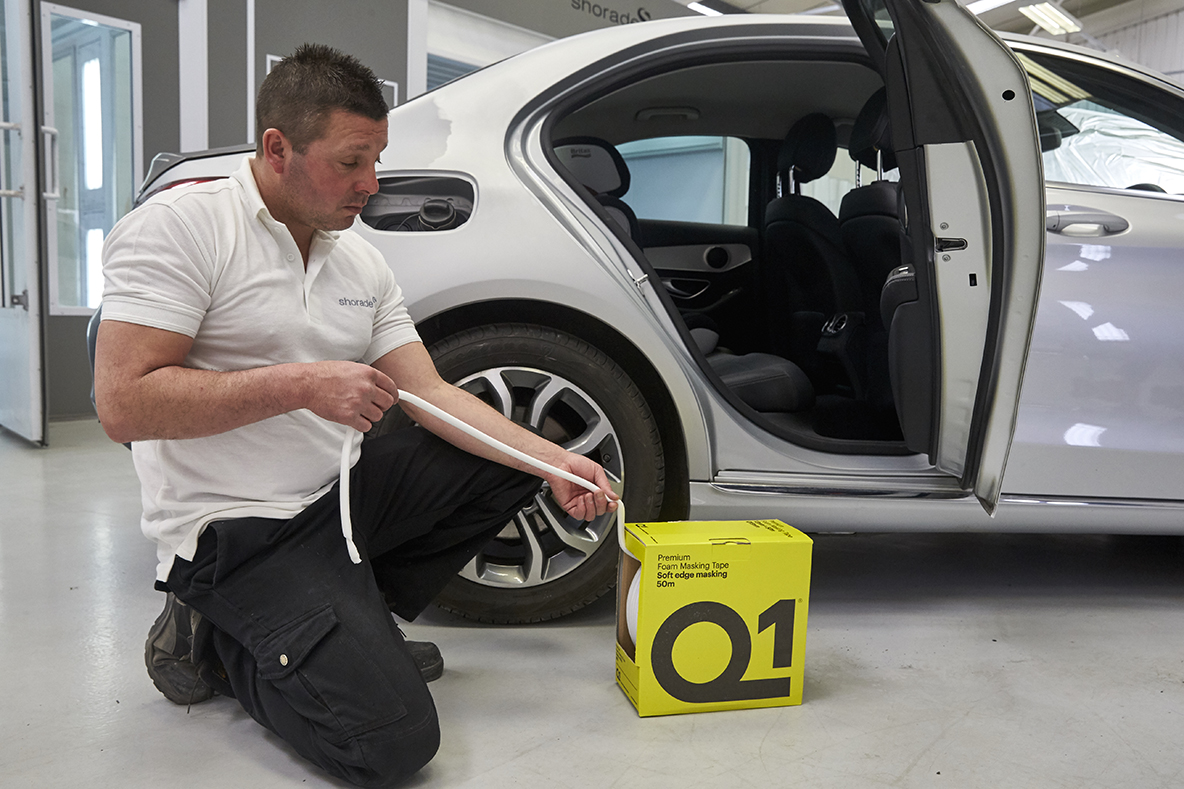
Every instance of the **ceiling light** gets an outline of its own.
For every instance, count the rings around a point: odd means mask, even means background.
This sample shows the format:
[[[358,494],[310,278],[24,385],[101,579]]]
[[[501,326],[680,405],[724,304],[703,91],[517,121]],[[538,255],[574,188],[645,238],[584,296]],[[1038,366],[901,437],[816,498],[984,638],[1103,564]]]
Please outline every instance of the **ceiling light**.
[[[1043,2],[1038,4],[1020,7],[1019,11],[1044,30],[1053,35],[1061,35],[1080,31],[1082,27],[1078,21],[1059,8],[1048,2]]]
[[[705,6],[697,2],[689,2],[686,7],[703,15],[710,16],[717,16],[722,15],[722,12]]]
[[[989,11],[1012,2],[1014,0],[976,0],[966,5],[967,10],[976,15]]]

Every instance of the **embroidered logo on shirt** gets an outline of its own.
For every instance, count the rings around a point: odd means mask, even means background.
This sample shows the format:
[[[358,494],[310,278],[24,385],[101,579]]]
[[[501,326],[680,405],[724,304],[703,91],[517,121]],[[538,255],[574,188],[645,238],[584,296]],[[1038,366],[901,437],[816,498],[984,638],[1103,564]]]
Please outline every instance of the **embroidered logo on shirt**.
[[[369,308],[372,309],[376,306],[377,300],[377,296],[373,296],[367,299],[339,298],[338,303],[342,306],[348,306]]]

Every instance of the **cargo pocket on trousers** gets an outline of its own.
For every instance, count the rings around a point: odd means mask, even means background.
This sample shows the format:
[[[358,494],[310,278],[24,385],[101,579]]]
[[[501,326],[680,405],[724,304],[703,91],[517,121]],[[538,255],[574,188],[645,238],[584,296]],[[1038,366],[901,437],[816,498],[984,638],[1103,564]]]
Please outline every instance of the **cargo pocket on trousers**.
[[[331,604],[327,604],[281,627],[261,641],[252,651],[256,660],[259,678],[274,685],[298,714],[325,729],[324,738],[331,742],[339,742],[398,720],[406,715],[406,707],[378,661],[364,651],[347,628],[340,626]]]

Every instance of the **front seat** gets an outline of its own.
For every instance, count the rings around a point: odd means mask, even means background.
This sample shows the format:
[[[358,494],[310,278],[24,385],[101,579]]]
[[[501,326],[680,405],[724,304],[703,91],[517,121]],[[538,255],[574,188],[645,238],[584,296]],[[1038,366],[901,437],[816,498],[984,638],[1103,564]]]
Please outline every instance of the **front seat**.
[[[884,172],[897,166],[893,150],[887,112],[886,90],[882,88],[869,97],[854,122],[847,151],[855,162],[876,172],[876,180],[852,190],[842,199],[839,215],[840,231],[859,286],[860,309],[864,313],[866,329],[866,367],[865,374],[867,399],[886,407],[893,401],[888,369],[888,327],[881,319],[881,292],[890,273],[901,266],[904,229],[899,217],[900,189],[898,183],[884,180]]]
[[[889,273],[901,265],[901,239],[904,231],[899,218],[899,184],[884,180],[883,173],[897,167],[888,122],[885,88],[881,88],[866,101],[852,128],[848,151],[853,160],[877,173],[877,179],[872,183],[852,189],[842,200],[839,216],[841,234],[859,285],[861,307],[870,326],[880,325],[879,308],[881,292]]]
[[[763,232],[764,243],[761,270],[769,351],[794,361],[809,372],[817,367],[817,346],[826,320],[839,313],[857,309],[857,285],[844,249],[838,219],[822,202],[801,194],[801,185],[826,175],[833,164],[838,147],[833,121],[823,113],[813,113],[798,120],[787,133],[777,159],[778,197],[767,204]]]
[[[618,150],[606,141],[594,137],[582,136],[561,139],[554,144],[554,152],[560,163],[582,184],[593,193],[597,201],[624,232],[637,243],[640,236],[639,224],[635,212],[621,199],[630,187],[630,177],[628,167]]]

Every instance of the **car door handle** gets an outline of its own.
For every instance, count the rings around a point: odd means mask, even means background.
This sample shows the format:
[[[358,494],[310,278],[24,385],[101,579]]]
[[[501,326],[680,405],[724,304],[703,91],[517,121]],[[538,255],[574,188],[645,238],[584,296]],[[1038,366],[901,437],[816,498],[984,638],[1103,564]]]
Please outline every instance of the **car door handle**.
[[[709,282],[701,280],[692,279],[670,278],[662,278],[661,281],[669,293],[673,296],[684,299],[692,299],[701,295],[707,291],[710,286]]]
[[[1073,206],[1066,206],[1053,210],[1048,210],[1046,214],[1046,231],[1072,236],[1081,236],[1086,237],[1119,234],[1129,229],[1129,222],[1122,217],[1103,211]]]

